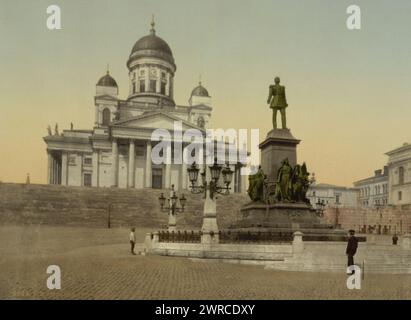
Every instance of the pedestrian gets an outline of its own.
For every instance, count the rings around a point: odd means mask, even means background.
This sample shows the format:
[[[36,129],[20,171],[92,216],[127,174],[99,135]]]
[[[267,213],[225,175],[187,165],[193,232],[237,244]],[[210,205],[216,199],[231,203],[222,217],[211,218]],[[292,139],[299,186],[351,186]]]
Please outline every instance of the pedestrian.
[[[348,262],[347,265],[349,267],[353,265],[354,265],[354,256],[356,253],[358,245],[358,240],[355,236],[355,231],[351,229],[350,231],[349,229],[349,234],[346,251],[346,254],[348,258]],[[352,275],[353,274],[356,272],[352,271]]]
[[[135,235],[135,228],[133,228],[135,227],[131,228],[130,237],[129,235],[131,247],[131,253],[132,255],[136,255],[134,251],[135,244],[136,240]]]
[[[397,245],[398,241],[398,236],[395,234],[397,233],[395,233],[392,238],[392,243],[393,245]]]

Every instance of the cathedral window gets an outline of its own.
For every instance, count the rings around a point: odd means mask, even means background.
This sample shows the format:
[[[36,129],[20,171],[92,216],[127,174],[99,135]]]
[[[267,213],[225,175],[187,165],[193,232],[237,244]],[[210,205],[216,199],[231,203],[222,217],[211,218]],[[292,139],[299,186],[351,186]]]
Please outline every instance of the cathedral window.
[[[156,80],[150,80],[150,81],[149,85],[150,83],[149,90],[151,92],[156,92]]]
[[[165,95],[166,93],[166,82],[161,82],[161,94]]]
[[[203,128],[205,127],[205,121],[203,117],[204,116],[199,116],[197,120],[197,123],[198,127]]]
[[[108,126],[110,122],[110,118],[111,114],[109,109],[107,108],[106,107],[103,111],[103,119],[102,123],[104,126]]]
[[[140,90],[138,91],[142,92],[145,92],[145,80],[140,80],[139,83]]]
[[[399,174],[398,172],[399,178],[399,184],[404,184],[404,168],[402,167],[399,168]]]
[[[92,158],[90,157],[85,157],[84,160],[84,165],[92,165]]]
[[[132,92],[135,93],[136,93],[136,84],[134,81],[132,84]]]
[[[90,173],[84,173],[83,180],[83,185],[87,187],[91,187],[92,185],[92,174]]]

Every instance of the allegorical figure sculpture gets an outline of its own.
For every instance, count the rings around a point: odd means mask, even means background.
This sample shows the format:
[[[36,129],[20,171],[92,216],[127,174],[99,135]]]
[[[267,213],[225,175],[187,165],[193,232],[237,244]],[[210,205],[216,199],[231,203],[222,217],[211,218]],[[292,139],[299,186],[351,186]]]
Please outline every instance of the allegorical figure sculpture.
[[[277,121],[276,121],[278,110],[281,114],[282,128],[287,130],[286,121],[286,110],[285,110],[288,105],[287,103],[285,91],[285,87],[280,85],[280,78],[276,76],[274,80],[275,84],[269,86],[269,95],[267,101],[268,104],[270,104],[270,108],[273,109],[273,128],[277,130]]]
[[[264,201],[264,181],[266,177],[260,165],[257,173],[253,175],[249,175],[249,187],[247,191],[249,196],[250,197],[252,201],[256,202],[257,201]]]
[[[292,197],[293,201],[298,202],[307,202],[306,194],[309,186],[309,174],[307,171],[306,165],[304,162],[302,166],[298,164],[294,167],[293,173],[292,184],[292,193],[293,193]]]
[[[292,181],[293,169],[289,163],[288,159],[284,159],[286,160],[283,160],[282,164],[278,171],[277,179],[276,184],[276,200],[282,202],[288,202],[292,200]]]

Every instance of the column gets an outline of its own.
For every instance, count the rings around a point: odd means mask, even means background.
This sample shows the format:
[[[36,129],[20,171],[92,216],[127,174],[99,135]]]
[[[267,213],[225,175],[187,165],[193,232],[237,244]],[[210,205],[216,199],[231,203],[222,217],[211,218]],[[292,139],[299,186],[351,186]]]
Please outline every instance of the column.
[[[47,182],[48,184],[52,184],[52,157],[50,152],[48,150],[47,155],[48,153],[48,165],[47,178]]]
[[[95,108],[95,125],[98,126],[99,124],[99,108],[97,105]]]
[[[171,188],[171,149],[171,143],[167,145],[166,152],[166,156],[165,173],[165,188]]]
[[[57,184],[60,185],[61,183],[61,163],[57,161]]]
[[[169,96],[169,92],[170,92],[169,88],[170,84],[170,74],[168,71],[166,74],[166,96]]]
[[[184,148],[183,151],[183,158],[181,179],[182,179],[181,184],[182,190],[187,189],[187,162],[186,164],[187,158],[187,148]]]
[[[145,179],[146,177],[145,183],[145,187],[150,188],[152,187],[152,161],[151,154],[152,150],[151,141],[149,140],[146,145],[146,164],[145,173],[146,171]]]
[[[99,150],[95,150],[93,151],[92,160],[92,186],[94,187],[98,187],[99,185]]]
[[[55,177],[56,179],[55,171],[56,163],[54,158],[52,155],[52,166],[51,170],[52,168],[51,172],[52,170],[51,179],[51,184],[55,184]]]
[[[118,144],[116,139],[115,138],[112,142],[112,186],[115,187],[117,186],[118,176]]]
[[[157,74],[156,83],[156,93],[160,93],[161,89],[160,91],[161,85],[161,70],[160,68],[156,68],[157,73],[155,74]]]
[[[135,184],[134,185],[135,179],[135,142],[134,140],[130,140],[129,148],[129,152],[128,171],[128,186],[129,188],[133,188]]]
[[[151,68],[147,67],[145,73],[145,92],[148,92],[149,90],[149,84],[150,78],[149,79],[150,74],[149,76],[150,72],[150,69]]]
[[[68,155],[66,152],[62,152],[62,163],[61,180],[62,180],[61,183],[63,185],[67,185],[68,183]]]

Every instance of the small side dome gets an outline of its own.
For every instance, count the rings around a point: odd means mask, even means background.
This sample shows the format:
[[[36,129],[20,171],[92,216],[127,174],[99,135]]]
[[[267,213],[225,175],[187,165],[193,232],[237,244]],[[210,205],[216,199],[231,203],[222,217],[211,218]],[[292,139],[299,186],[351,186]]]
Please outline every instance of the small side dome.
[[[107,74],[100,78],[100,79],[97,84],[97,86],[114,87],[118,88],[118,86],[114,78],[110,76],[109,71],[107,71]]]
[[[192,90],[191,96],[197,96],[206,97],[210,97],[210,96],[206,88],[202,86],[202,85],[200,81],[199,85]]]

